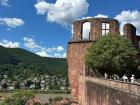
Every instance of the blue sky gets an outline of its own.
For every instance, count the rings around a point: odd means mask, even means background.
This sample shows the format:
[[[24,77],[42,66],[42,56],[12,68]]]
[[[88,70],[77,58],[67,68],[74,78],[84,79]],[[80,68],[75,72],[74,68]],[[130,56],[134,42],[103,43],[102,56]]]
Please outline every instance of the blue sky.
[[[71,26],[73,21],[85,17],[85,18],[90,17],[104,17],[115,18],[119,20],[120,22],[120,31],[122,31],[122,26],[127,22],[131,23],[137,27],[137,32],[139,35],[140,29],[140,0],[0,0],[0,45],[13,48],[18,47],[26,49],[35,53],[42,56],[57,57],[64,57],[66,56],[67,46],[68,41],[71,39]]]

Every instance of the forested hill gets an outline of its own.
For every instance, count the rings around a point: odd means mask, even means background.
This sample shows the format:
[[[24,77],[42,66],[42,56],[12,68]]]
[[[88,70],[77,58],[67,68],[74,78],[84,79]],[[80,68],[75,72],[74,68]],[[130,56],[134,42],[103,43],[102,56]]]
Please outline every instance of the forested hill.
[[[23,49],[19,48],[7,48],[0,46],[0,76],[1,76],[5,74],[11,77],[16,76],[23,76],[27,77],[31,75],[41,75],[45,74],[54,75],[60,76],[67,77],[67,64],[66,59],[60,58],[55,58],[41,57],[33,53]]]

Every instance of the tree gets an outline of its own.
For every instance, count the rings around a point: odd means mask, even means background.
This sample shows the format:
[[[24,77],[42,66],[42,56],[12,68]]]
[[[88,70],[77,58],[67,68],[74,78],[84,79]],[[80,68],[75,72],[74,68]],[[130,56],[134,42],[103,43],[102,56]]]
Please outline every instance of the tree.
[[[137,56],[138,52],[134,46],[131,42],[131,41],[122,36],[118,34],[108,34],[108,35],[101,37],[95,42],[94,42],[88,50],[88,51],[86,55],[86,66],[93,69],[93,70],[97,69],[102,75],[105,71],[106,72],[109,74],[113,74],[115,73],[119,75],[119,74],[123,74],[125,73],[129,74],[133,73],[137,66],[138,62]]]
[[[33,99],[34,98],[34,94],[33,93],[29,91],[25,91],[21,90],[21,91],[14,92],[12,96],[10,98],[6,98],[2,103],[2,105],[25,105],[26,103],[29,99]]]
[[[18,105],[16,104],[15,103],[14,99],[8,98],[7,98],[0,104],[2,105]]]

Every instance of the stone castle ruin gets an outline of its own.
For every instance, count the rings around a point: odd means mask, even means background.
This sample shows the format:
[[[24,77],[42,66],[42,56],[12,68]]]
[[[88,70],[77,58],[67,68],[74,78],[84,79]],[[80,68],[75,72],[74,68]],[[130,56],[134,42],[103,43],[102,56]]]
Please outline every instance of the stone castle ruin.
[[[74,31],[72,40],[69,41],[68,46],[67,58],[68,64],[68,72],[71,89],[71,92],[73,99],[76,103],[72,105],[140,105],[140,85],[121,82],[122,81],[117,81],[101,79],[94,77],[90,77],[86,76],[85,57],[86,52],[89,47],[90,47],[91,43],[97,40],[97,38],[102,37],[102,36],[107,34],[108,33],[120,33],[119,29],[119,23],[116,19],[100,18],[90,18],[92,19],[88,19],[78,20],[73,23],[73,29]],[[123,33],[126,38],[130,39],[136,48],[140,48],[140,36],[136,36],[136,28],[131,24],[128,23],[124,25],[123,29]],[[85,33],[83,30],[87,24],[91,27],[87,27],[89,31]]]

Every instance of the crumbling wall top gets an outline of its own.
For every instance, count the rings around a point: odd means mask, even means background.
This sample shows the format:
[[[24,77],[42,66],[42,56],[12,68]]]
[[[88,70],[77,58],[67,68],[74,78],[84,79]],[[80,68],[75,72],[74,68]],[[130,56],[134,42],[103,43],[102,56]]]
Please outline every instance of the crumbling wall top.
[[[83,19],[79,20],[73,22],[73,37],[72,41],[88,40],[93,40],[93,41],[97,39],[99,37],[107,34],[108,33],[119,33],[119,24],[118,20],[114,19],[106,18],[91,18],[87,19]]]

